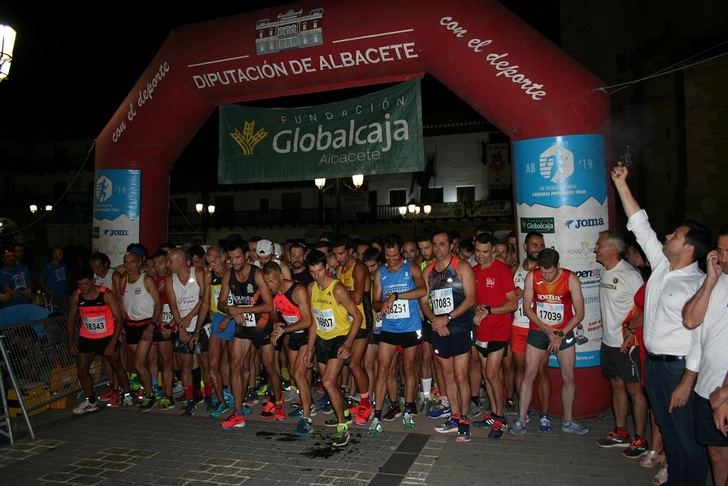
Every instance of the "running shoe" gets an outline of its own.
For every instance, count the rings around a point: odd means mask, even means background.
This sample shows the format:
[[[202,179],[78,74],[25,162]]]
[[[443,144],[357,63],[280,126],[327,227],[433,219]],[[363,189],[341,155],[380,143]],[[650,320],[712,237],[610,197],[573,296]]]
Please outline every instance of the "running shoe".
[[[214,402],[213,397],[206,397],[208,398],[204,398],[205,407],[208,412],[214,409],[216,405],[215,400]]]
[[[353,416],[353,420],[355,424],[360,425],[364,425],[368,422],[371,415],[372,411],[371,405],[360,405],[357,408],[357,413]]]
[[[399,404],[395,402],[390,405],[390,406],[386,414],[382,417],[384,421],[392,421],[396,418],[400,417],[402,414]]]
[[[83,402],[73,409],[73,414],[80,415],[99,410],[98,405],[96,401],[92,403],[87,398]]]
[[[108,402],[111,401],[114,395],[118,395],[118,391],[116,390],[112,387],[110,387],[100,396],[96,399],[104,402]]]
[[[298,399],[298,390],[295,386],[291,386],[284,390],[284,401],[286,402],[290,402],[296,399]]]
[[[506,401],[506,408],[505,413],[508,414],[516,414],[518,413],[518,409],[513,399],[510,399]]]
[[[243,400],[245,402],[250,405],[254,405],[260,402],[259,398],[257,394],[253,388],[248,388],[248,389]]]
[[[242,428],[246,426],[245,414],[240,414],[236,411],[226,419],[221,422],[220,424],[223,429],[228,430],[235,428]]]
[[[545,433],[549,433],[552,432],[552,427],[550,419],[548,415],[546,414],[541,414],[539,420],[539,432]]]
[[[350,436],[347,424],[337,424],[337,431],[335,436],[332,442],[332,447],[342,447],[348,444]]]
[[[260,413],[260,417],[265,418],[271,418],[274,416],[275,412],[275,404],[271,401],[267,401],[264,405],[262,412]]]
[[[158,400],[165,396],[165,393],[163,389],[157,385],[155,385],[153,386],[155,398]]]
[[[273,419],[277,421],[284,421],[286,420],[286,416],[284,408],[283,403],[282,403],[275,405]]]
[[[175,402],[174,398],[166,396],[159,400],[159,405],[162,410],[170,410],[175,408]]]
[[[193,416],[196,410],[196,402],[193,400],[188,400],[185,405],[185,407],[182,414],[184,416],[189,416],[189,417]]]
[[[624,448],[629,446],[631,441],[628,433],[620,434],[615,430],[609,432],[607,436],[598,440],[597,443],[598,446],[604,448],[610,448],[617,447]]]
[[[119,406],[121,401],[121,396],[119,392],[117,391],[112,390],[111,396],[107,404],[106,403],[107,407],[115,408]]]
[[[147,412],[151,410],[157,403],[157,401],[154,395],[150,395],[152,396],[145,396],[142,402],[139,406],[139,411],[142,412]]]
[[[528,423],[536,416],[536,412],[530,408],[527,410],[526,419],[526,423]]]
[[[448,405],[448,407],[439,407],[433,408],[428,412],[427,416],[432,419],[449,418],[452,413],[451,409]]]
[[[483,416],[482,420],[477,420],[471,424],[479,428],[488,429],[492,427],[495,421],[495,415],[490,412],[486,412]]]
[[[253,408],[246,403],[244,403],[241,409],[241,412],[245,415],[249,415],[254,413],[255,411]],[[233,408],[235,407],[231,407],[229,408]]]
[[[301,417],[294,432],[295,435],[302,436],[306,436],[313,431],[312,420],[308,418]]]
[[[351,414],[351,410],[353,408],[358,408],[359,404],[359,401],[355,400],[353,396],[345,395],[345,408],[349,409]],[[353,416],[355,414],[353,413],[352,413]]]
[[[135,373],[131,373],[129,377],[129,383],[131,392],[132,391],[137,391],[141,389],[141,384],[139,381],[138,375]]]
[[[176,384],[173,388],[172,392],[173,394],[173,398],[177,399],[181,398],[184,394],[184,387],[180,384]]]
[[[303,411],[302,407],[298,407],[288,413],[288,417],[291,418],[295,419],[302,418],[303,416]],[[311,417],[316,416],[317,412],[316,406],[313,404],[311,404],[310,411],[310,415]]]
[[[491,429],[489,433],[489,438],[498,439],[502,437],[508,426],[506,417],[501,415],[501,417],[493,415],[494,419],[494,423],[492,424]]]
[[[122,401],[122,406],[131,406],[135,405],[134,396],[130,393],[124,393],[124,395]]]
[[[587,434],[591,431],[589,428],[578,423],[573,420],[569,422],[564,422],[562,425],[562,431],[566,433],[571,433],[582,436]]]
[[[622,452],[623,456],[629,459],[638,459],[644,454],[648,451],[648,443],[644,437],[640,437],[635,439],[630,443],[629,447]]]
[[[263,397],[268,391],[268,384],[264,382],[260,385],[258,387],[255,391],[256,393],[259,397]]]
[[[459,422],[457,428],[457,433],[456,442],[471,442],[470,424],[467,422]]]
[[[667,467],[661,467],[657,474],[653,477],[652,482],[653,485],[661,485],[666,483],[668,479],[668,471]]]
[[[508,428],[508,432],[513,435],[522,435],[526,433],[526,423],[519,421],[521,420],[517,420]]]
[[[415,424],[413,418],[413,414],[410,412],[404,412],[402,416],[403,428],[406,429],[411,429],[415,428]]]
[[[475,403],[471,401],[469,409],[468,414],[470,418],[474,418],[480,415],[482,412],[479,406]]]
[[[234,397],[230,389],[226,387],[223,391],[224,400],[225,400],[230,408],[234,407]]]
[[[435,431],[441,433],[449,433],[458,431],[459,422],[455,419],[449,418],[445,423],[439,425],[434,428]]]
[[[324,422],[324,425],[328,427],[335,427],[339,425],[338,417],[334,416]],[[349,410],[344,410],[344,415],[345,423],[348,425],[352,423],[352,418],[348,411]]]
[[[664,462],[665,458],[664,453],[659,453],[654,450],[649,450],[641,457],[640,462],[640,466],[647,468],[651,468],[655,466]]]
[[[217,403],[219,404],[208,413],[212,417],[217,418],[219,417],[229,409],[228,404],[224,401],[219,403]]]
[[[325,414],[330,414],[333,412],[328,394],[324,394],[319,400],[318,403],[318,407],[321,412]]]
[[[369,436],[377,436],[381,434],[383,428],[382,426],[382,422],[379,418],[374,417],[367,432]]]

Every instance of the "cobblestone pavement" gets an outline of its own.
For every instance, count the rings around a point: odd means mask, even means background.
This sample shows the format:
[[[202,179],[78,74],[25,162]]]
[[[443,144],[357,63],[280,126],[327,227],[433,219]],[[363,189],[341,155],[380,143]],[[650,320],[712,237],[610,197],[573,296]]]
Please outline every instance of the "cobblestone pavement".
[[[351,443],[339,451],[329,445],[335,429],[324,427],[322,421],[332,415],[314,417],[315,431],[309,438],[292,436],[294,422],[274,423],[255,418],[249,419],[247,428],[223,431],[216,420],[206,417],[201,410],[193,418],[179,417],[180,411],[141,413],[126,409],[108,409],[78,417],[72,416],[70,411],[48,412],[33,418],[37,440],[21,439],[13,446],[0,447],[0,484],[5,486],[43,484],[109,485],[113,484],[188,485],[232,484],[284,486],[307,484],[336,485],[390,485],[401,484],[440,485],[495,484],[510,485],[542,484],[555,485],[646,485],[657,470],[642,469],[637,462],[622,458],[618,449],[599,449],[594,442],[609,430],[607,421],[593,420],[584,421],[594,430],[587,437],[579,437],[561,433],[557,418],[553,434],[538,434],[534,425],[524,437],[505,436],[502,440],[488,440],[486,431],[475,430],[470,444],[456,443],[453,436],[436,434],[432,428],[440,422],[419,416],[416,430],[404,433],[398,420],[387,424],[381,437],[367,437],[366,428],[351,426]]]

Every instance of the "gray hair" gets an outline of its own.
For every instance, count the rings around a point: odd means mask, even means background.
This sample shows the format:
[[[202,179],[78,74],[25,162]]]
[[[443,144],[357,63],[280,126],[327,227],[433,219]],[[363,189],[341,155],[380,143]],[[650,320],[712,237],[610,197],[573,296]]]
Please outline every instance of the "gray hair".
[[[609,230],[602,231],[599,233],[599,237],[606,236],[609,242],[614,245],[616,250],[619,255],[624,254],[626,248],[626,244],[624,238],[620,232],[616,230],[611,229]]]

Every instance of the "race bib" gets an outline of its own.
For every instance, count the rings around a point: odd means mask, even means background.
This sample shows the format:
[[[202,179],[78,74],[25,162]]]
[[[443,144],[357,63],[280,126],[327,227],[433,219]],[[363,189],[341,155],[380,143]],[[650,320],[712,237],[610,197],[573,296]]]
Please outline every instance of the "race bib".
[[[562,324],[564,317],[564,305],[562,304],[555,303],[537,302],[537,309],[536,309],[538,318],[545,324],[551,325]]]
[[[162,308],[161,319],[164,322],[168,323],[172,321],[173,319],[173,315],[170,308],[169,304],[163,304]]]
[[[320,331],[324,333],[330,332],[334,329],[335,325],[335,320],[334,315],[332,309],[326,309],[322,310],[318,309],[314,309],[313,313],[316,320],[317,328]]]
[[[208,323],[202,328],[205,333],[207,334],[208,338],[211,336],[211,323]]]
[[[399,299],[395,301],[394,300],[390,313],[386,315],[388,319],[408,319],[410,316],[409,305],[409,301],[404,299]]]
[[[243,322],[244,327],[256,327],[256,318],[255,314],[250,314],[246,313],[245,315],[244,313],[244,324]]]
[[[441,289],[433,290],[430,293],[430,297],[433,313],[437,316],[450,313],[454,310],[454,304],[452,288],[445,288]]]
[[[375,330],[381,328],[383,324],[383,322],[379,314],[378,315],[377,313],[375,322],[374,327]]]
[[[283,318],[285,322],[289,325],[291,325],[297,323],[299,320],[297,316],[293,315],[282,315]]]
[[[98,317],[91,317],[85,318],[83,322],[84,326],[88,332],[95,334],[101,334],[106,332],[106,324],[105,317],[100,316]]]

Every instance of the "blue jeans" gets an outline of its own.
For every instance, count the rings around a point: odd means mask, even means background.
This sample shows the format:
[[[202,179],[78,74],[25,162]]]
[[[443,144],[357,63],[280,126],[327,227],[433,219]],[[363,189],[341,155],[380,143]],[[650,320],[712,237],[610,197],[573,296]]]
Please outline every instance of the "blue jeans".
[[[667,362],[653,361],[648,358],[645,364],[645,378],[647,395],[658,425],[663,436],[663,441],[668,467],[668,485],[705,485],[708,468],[707,449],[696,442],[695,435],[694,395],[691,391],[688,401],[685,406],[674,409],[672,413],[668,412],[672,393],[679,383],[685,368],[685,360]]]

